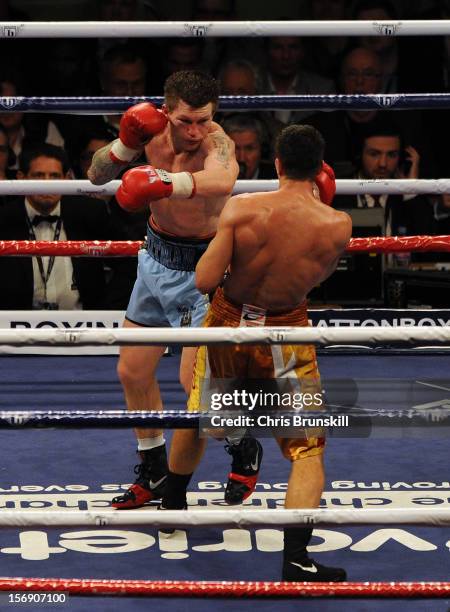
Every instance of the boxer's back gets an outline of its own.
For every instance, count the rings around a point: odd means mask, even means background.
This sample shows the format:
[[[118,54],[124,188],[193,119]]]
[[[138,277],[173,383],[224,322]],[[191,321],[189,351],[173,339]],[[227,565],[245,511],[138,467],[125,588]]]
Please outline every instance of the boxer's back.
[[[235,302],[252,304],[268,310],[286,310],[301,303],[311,289],[330,275],[335,268],[337,259],[347,243],[351,233],[351,223],[348,216],[323,204],[313,197],[310,187],[298,183],[297,186],[270,193],[246,194],[233,199],[234,237],[231,273],[224,286],[225,294]]]

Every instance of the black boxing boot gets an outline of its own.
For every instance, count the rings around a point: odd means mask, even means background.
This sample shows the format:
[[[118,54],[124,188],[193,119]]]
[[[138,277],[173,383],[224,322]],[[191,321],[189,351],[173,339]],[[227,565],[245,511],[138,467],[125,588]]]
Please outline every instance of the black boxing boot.
[[[251,436],[247,435],[237,444],[229,444],[224,447],[233,458],[231,470],[229,474],[224,498],[226,503],[230,505],[235,505],[240,504],[250,496],[255,489],[263,456],[263,449],[260,443],[256,439]]]
[[[138,451],[142,462],[134,467],[134,471],[137,477],[134,484],[122,495],[113,498],[111,505],[117,509],[131,509],[143,507],[147,502],[160,499],[163,495],[166,483],[168,470],[167,457],[165,444],[148,450]]]
[[[187,488],[191,479],[193,474],[183,475],[169,471],[167,477],[167,482],[162,500],[158,510],[187,510]],[[160,528],[159,531],[166,535],[172,535],[176,529],[168,527],[166,528]]]
[[[301,582],[341,582],[346,580],[346,573],[344,569],[340,568],[327,567],[320,564],[309,558],[306,547],[310,540],[312,535],[312,528],[284,528],[284,546],[283,561],[282,580],[286,581]]]

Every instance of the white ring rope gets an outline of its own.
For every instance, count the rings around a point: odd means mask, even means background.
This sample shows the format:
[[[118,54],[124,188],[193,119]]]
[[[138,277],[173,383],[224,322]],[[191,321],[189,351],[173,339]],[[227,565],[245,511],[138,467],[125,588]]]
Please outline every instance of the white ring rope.
[[[450,35],[450,20],[354,21],[337,21],[218,21],[214,22],[182,21],[112,22],[108,21],[44,22],[0,22],[0,38],[95,38],[99,37],[108,38],[174,37],[234,37],[293,36],[423,36]]]
[[[229,328],[221,327],[199,328],[162,328],[82,329],[78,328],[66,329],[0,329],[0,345],[21,346],[27,345],[50,346],[137,345],[175,345],[179,344],[193,346],[225,344],[313,344],[322,346],[333,345],[356,345],[370,343],[382,344],[399,343],[412,345],[418,343],[446,344],[450,342],[450,326],[440,327],[436,326],[422,327],[396,326],[391,328],[385,327],[320,328],[316,327],[265,327],[255,328],[247,327]]]
[[[440,179],[397,179],[387,180],[373,179],[369,180],[355,179],[340,179],[336,180],[337,195],[378,194],[437,194],[450,193],[450,178]],[[0,195],[30,195],[47,194],[95,196],[102,195],[114,195],[121,183],[121,180],[115,180],[101,186],[96,186],[87,180],[2,180],[0,184]],[[278,189],[279,184],[277,179],[273,180],[237,180],[233,194],[259,191],[273,191]]]
[[[140,525],[157,528],[162,527],[172,527],[180,529],[187,527],[281,527],[285,525],[295,525],[299,527],[347,525],[399,524],[408,525],[423,525],[439,527],[450,526],[450,508],[437,508],[433,509],[423,508],[412,509],[406,508],[392,509],[326,509],[232,510],[166,510],[162,511],[141,509],[122,512],[107,509],[84,511],[1,510],[0,515],[0,527],[22,527],[41,526],[50,527]]]

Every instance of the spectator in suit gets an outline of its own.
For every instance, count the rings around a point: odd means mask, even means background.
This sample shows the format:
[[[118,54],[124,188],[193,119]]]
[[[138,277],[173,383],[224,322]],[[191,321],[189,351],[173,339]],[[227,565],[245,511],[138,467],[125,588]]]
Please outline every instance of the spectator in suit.
[[[147,89],[147,70],[145,60],[137,51],[134,45],[125,44],[112,47],[106,52],[101,62],[99,76],[102,95],[115,97],[126,96],[143,96],[148,94]],[[102,116],[105,127],[110,131],[113,138],[117,137],[121,114]]]
[[[96,71],[101,91],[96,91],[95,85],[89,95],[112,96],[136,96],[147,95],[152,96],[161,95],[163,84],[162,66],[164,58],[162,39],[149,37],[143,38],[101,38],[101,31],[99,31],[100,38],[96,39],[96,49],[91,55],[91,60],[94,56],[99,64]],[[136,22],[143,21],[158,21],[162,19],[159,7],[159,0],[96,0],[88,3],[87,9],[91,15],[90,19],[108,22],[121,21]],[[107,122],[111,124],[115,133],[120,117],[116,114],[115,119],[108,118]],[[142,73],[144,69],[146,84],[136,92],[136,87],[139,81],[142,85]],[[132,56],[120,57],[120,49],[128,49]],[[110,91],[109,80],[117,93]],[[121,74],[118,80],[115,76],[120,68]],[[88,41],[84,40],[82,44],[86,45]],[[119,90],[112,81],[119,85]],[[118,136],[114,133],[113,140]],[[139,72],[139,78],[135,78]]]
[[[422,92],[445,92],[445,86],[443,81],[445,56],[445,37],[439,36],[406,37],[390,36],[364,36],[356,39],[356,44],[376,53],[383,68],[382,92],[388,93],[407,92],[417,93]],[[425,14],[417,14],[413,16],[405,14],[405,7],[399,3],[388,0],[359,0],[353,8],[352,18],[358,20],[395,22],[399,19],[429,19],[440,20],[449,18],[448,3],[441,2],[436,6],[427,10]],[[408,11],[420,10],[420,3],[410,3]]]
[[[256,118],[246,114],[237,114],[229,116],[222,124],[223,129],[234,142],[236,158],[240,167],[239,179],[273,179],[277,178],[274,162],[262,160],[262,153],[264,145],[264,131],[261,122]]]
[[[265,51],[266,59],[266,65],[261,76],[261,93],[266,94],[284,95],[309,94],[331,94],[335,92],[334,82],[304,69],[303,64],[304,50],[301,38],[294,36],[279,36],[266,39]],[[312,114],[312,111],[303,110],[301,111],[282,110],[274,112],[275,117],[284,124],[299,122]]]
[[[244,59],[238,59],[234,60],[230,60],[222,65],[219,71],[218,79],[220,83],[222,95],[231,96],[253,96],[260,93],[260,81],[258,71],[252,63]],[[274,158],[274,145],[279,134],[284,124],[279,121],[268,111],[254,111],[244,114],[249,115],[258,120],[262,126],[264,133],[262,141],[264,145],[264,149],[262,157],[272,162]],[[236,117],[236,111],[221,111],[215,115],[215,120],[222,125],[225,120],[231,116]]]
[[[387,93],[394,93],[401,91],[399,79],[402,71],[400,64],[400,43],[401,39],[395,36],[367,36],[359,38],[357,44],[377,54],[382,68],[382,80],[381,91]],[[359,0],[353,10],[353,19],[358,20],[366,20],[375,22],[380,21],[396,21],[398,16],[393,4],[388,0]]]
[[[418,178],[420,158],[416,150],[411,146],[405,146],[402,136],[395,124],[380,120],[376,124],[372,124],[363,139],[355,178],[371,179],[382,179],[405,178],[414,179]],[[427,199],[422,196],[413,194],[397,195],[381,195],[359,194],[355,196],[336,196],[334,205],[339,208],[367,208],[382,207],[385,212],[385,221],[384,234],[388,236],[401,234],[408,235],[428,234],[433,233],[433,211]]]
[[[223,64],[220,68],[218,76],[221,86],[221,94],[227,96],[254,95],[258,93],[260,88],[259,83],[259,77],[257,71],[252,63],[244,59],[239,59],[235,60],[230,60]]]
[[[112,97],[143,96],[150,94],[147,90],[147,67],[144,57],[135,45],[126,43],[113,46],[108,49],[100,63],[97,76],[100,89],[100,95]],[[116,114],[86,116],[60,115],[57,120],[67,140],[66,148],[71,159],[77,159],[86,142],[86,135],[100,133],[106,134],[110,141],[118,138],[121,113]],[[135,163],[142,164],[147,162],[142,155]]]
[[[317,113],[306,121],[320,131],[326,141],[325,159],[333,167],[338,178],[348,178],[354,175],[357,162],[356,158],[362,149],[362,141],[372,125],[387,117],[389,122],[394,123],[407,140],[419,153],[421,160],[421,177],[433,176],[433,156],[427,131],[424,127],[421,112],[412,110],[404,111],[383,111],[381,105],[379,110],[342,110],[324,113]],[[383,69],[377,54],[370,50],[362,47],[358,47],[349,51],[342,61],[340,80],[340,90],[345,95],[362,95],[379,94],[382,90]]]
[[[122,304],[128,299],[133,279],[129,282],[124,268],[118,267],[108,290],[115,301],[109,299],[107,294],[105,260],[98,258],[80,258],[37,256],[33,257],[0,257],[0,276],[2,280],[2,290],[0,294],[0,309],[87,309],[112,308],[120,306],[120,291],[123,289]],[[99,200],[83,197],[52,195],[34,195],[26,197],[13,198],[0,208],[0,238],[6,240],[80,240],[111,239],[115,237],[105,203]],[[69,162],[63,148],[43,143],[31,149],[25,150],[21,153],[18,178],[32,180],[60,180],[69,178]]]

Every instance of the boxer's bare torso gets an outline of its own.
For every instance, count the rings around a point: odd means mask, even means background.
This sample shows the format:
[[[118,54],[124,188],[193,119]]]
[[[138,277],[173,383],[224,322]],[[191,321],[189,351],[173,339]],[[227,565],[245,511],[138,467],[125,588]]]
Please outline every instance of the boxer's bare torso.
[[[304,300],[309,292],[332,273],[351,235],[351,222],[348,215],[323,204],[312,195],[312,183],[302,182],[284,186],[277,192],[246,194],[234,197],[226,204],[216,239],[197,266],[197,284],[202,291],[202,275],[220,275],[220,268],[230,264],[230,273],[224,284],[225,295],[238,304],[250,304],[272,311],[284,311],[294,308]]]
[[[209,237],[215,233],[217,226],[217,220],[229,196],[204,196],[196,195],[190,199],[162,199],[151,203],[150,208],[153,219],[157,226],[164,232],[182,237],[193,237],[198,238]],[[155,136],[147,146],[145,151],[148,161],[154,166],[172,172],[189,172],[193,174],[203,171],[205,166],[205,160],[210,156],[215,157],[217,162],[225,168],[231,167],[234,157],[234,150],[229,139],[218,125],[213,123],[211,127],[211,131],[196,151],[175,152],[168,126],[162,133]]]
[[[219,215],[231,193],[238,171],[233,142],[218,124],[211,121],[213,107],[211,103],[199,109],[193,109],[181,100],[172,113],[169,113],[170,121],[162,131],[154,136],[145,148],[146,157],[152,166],[172,173],[189,172],[194,175],[196,186],[196,193],[191,199],[163,198],[149,203],[150,212],[157,227],[164,232],[181,237],[203,238],[209,237],[215,233]],[[110,154],[113,142],[95,153],[88,175],[93,184],[103,184],[116,177],[121,167],[111,161]]]

